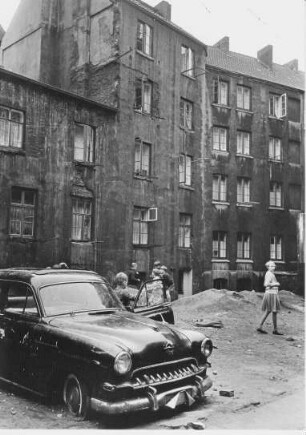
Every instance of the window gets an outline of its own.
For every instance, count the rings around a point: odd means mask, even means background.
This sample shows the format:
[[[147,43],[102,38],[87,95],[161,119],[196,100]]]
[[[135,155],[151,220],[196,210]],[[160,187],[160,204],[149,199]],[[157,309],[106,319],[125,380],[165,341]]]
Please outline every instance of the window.
[[[191,166],[192,162],[192,157],[184,154],[181,154],[179,160],[179,183],[183,184],[187,186],[191,186],[191,180],[192,170]]]
[[[135,93],[135,109],[142,112],[147,114],[151,114],[152,104],[152,82],[138,79],[136,82]]]
[[[13,187],[11,193],[10,218],[10,235],[25,237],[33,237],[34,235],[35,212],[36,200],[36,192],[32,190]]]
[[[180,214],[179,219],[179,247],[186,248],[190,248],[191,246],[191,215],[187,214]]]
[[[277,207],[282,207],[282,186],[280,183],[276,182],[271,182],[270,185],[270,206]]]
[[[270,137],[269,140],[269,159],[275,160],[278,161],[282,161],[282,147],[281,140],[278,138],[274,137]]]
[[[2,106],[0,106],[0,146],[21,148],[23,140],[24,116],[22,112]]]
[[[226,128],[218,127],[213,127],[213,148],[214,150],[223,151],[227,151],[227,141],[228,141],[227,137],[228,133]]]
[[[227,176],[218,174],[214,174],[213,177],[213,193],[212,197],[213,201],[227,201]]]
[[[138,21],[137,30],[137,50],[149,56],[152,56],[152,28],[148,25],[140,21]]]
[[[88,198],[73,197],[72,202],[72,239],[74,240],[87,241],[91,240],[92,215],[92,200]]]
[[[182,73],[190,77],[194,77],[194,51],[186,46],[182,45],[181,48],[181,73]]]
[[[228,105],[228,83],[224,81],[217,79],[215,79],[213,83],[213,102],[217,104],[224,105]]]
[[[94,160],[94,129],[87,125],[75,124],[75,129],[74,152],[74,159],[78,161],[88,162],[92,163]]]
[[[242,177],[238,177],[237,180],[237,203],[249,203],[250,201],[250,179]]]
[[[237,88],[237,107],[242,109],[249,110],[250,110],[251,107],[250,102],[251,91],[250,88],[243,86],[238,85]]]
[[[188,130],[192,130],[193,126],[193,103],[183,99],[181,99],[180,104],[180,126]]]
[[[289,208],[292,209],[297,210],[301,210],[301,197],[302,199],[301,192],[301,186],[296,184],[292,184],[290,185],[289,186]]]
[[[238,233],[237,238],[237,258],[240,259],[250,259],[251,257],[251,235],[247,233]]]
[[[299,142],[291,141],[289,143],[289,162],[296,164],[300,164],[301,161],[300,156],[300,144]]]
[[[275,117],[279,118],[283,117],[287,115],[287,98],[286,94],[280,95],[282,96],[274,95],[270,94],[269,99],[269,115]]]
[[[137,138],[135,142],[135,153],[134,170],[136,175],[143,176],[150,176],[151,170],[151,144],[143,142],[141,139]]]
[[[212,254],[213,258],[218,258],[222,259],[227,257],[227,233],[222,231],[214,231],[213,234],[213,247],[212,245],[213,250]]]
[[[288,120],[295,122],[301,122],[301,110],[300,106],[301,106],[300,100],[291,98],[288,98]]]
[[[156,221],[157,219],[157,208],[150,208],[134,207],[133,216],[133,245],[148,245],[149,229],[149,222]]]
[[[277,235],[272,235],[270,238],[270,259],[273,260],[282,260],[283,256],[283,248],[282,237]]]
[[[239,131],[237,131],[237,154],[246,155],[250,155],[250,138],[251,136],[249,132]]]

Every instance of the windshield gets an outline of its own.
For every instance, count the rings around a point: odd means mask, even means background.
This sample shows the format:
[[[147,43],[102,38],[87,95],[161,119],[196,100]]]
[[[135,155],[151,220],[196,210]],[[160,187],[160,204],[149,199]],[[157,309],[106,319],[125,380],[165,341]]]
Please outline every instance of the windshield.
[[[112,309],[122,309],[122,305],[116,296],[108,286],[101,282],[71,282],[69,283],[61,283],[49,285],[41,288],[40,291],[41,300],[47,316],[88,311],[100,311]]]

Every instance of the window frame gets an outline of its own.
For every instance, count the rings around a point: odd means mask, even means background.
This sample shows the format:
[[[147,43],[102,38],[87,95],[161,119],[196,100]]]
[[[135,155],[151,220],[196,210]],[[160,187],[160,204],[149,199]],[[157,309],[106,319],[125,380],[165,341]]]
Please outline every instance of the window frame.
[[[289,209],[294,210],[302,210],[302,186],[299,184],[295,183],[291,183],[288,188],[289,192]]]
[[[283,184],[279,182],[275,181],[271,181],[270,183],[269,202],[269,206],[275,208],[283,208]]]
[[[194,50],[187,46],[183,44],[181,46],[181,74],[185,75],[191,78],[195,78],[195,54]]]
[[[87,242],[92,240],[93,222],[93,215],[94,217],[93,208],[93,199],[85,197],[73,195],[72,198],[72,210],[71,233],[71,240],[79,242]],[[84,208],[82,212],[74,208],[76,203],[78,208]],[[86,213],[86,203],[89,204],[89,213]],[[88,228],[86,226],[86,218],[89,219],[89,223]],[[79,201],[82,204],[79,207]],[[81,233],[79,237],[77,233]]]
[[[282,235],[272,234],[270,236],[270,259],[276,261],[283,261],[283,250],[284,248],[283,243],[283,239]],[[274,239],[274,241],[272,244],[272,239]]]
[[[237,235],[237,260],[250,260],[252,257],[251,252],[252,246],[251,239],[251,235],[250,233],[238,232]]]
[[[137,51],[147,56],[152,57],[153,55],[153,27],[146,23],[138,19],[137,23],[137,27],[136,46]]]
[[[133,206],[133,219],[132,242],[134,246],[148,246],[150,237],[150,230],[149,223],[152,222],[157,221],[157,208],[144,207],[138,206]],[[139,217],[135,216],[136,213],[139,213]],[[135,230],[137,225],[137,232]]]
[[[279,119],[283,118],[287,116],[287,94],[285,93],[278,95],[270,92],[269,97],[269,116],[272,117]]]
[[[192,156],[189,155],[185,153],[181,153],[179,157],[179,184],[180,184],[191,188],[193,179],[192,174]]]
[[[246,131],[241,130],[237,130],[236,141],[236,146],[237,148],[236,153],[239,155],[250,156],[251,154],[251,133]]]
[[[192,228],[192,215],[187,213],[180,213],[179,216],[179,224],[178,243],[178,247],[181,248],[189,249],[191,248]]]
[[[152,155],[152,144],[143,140],[139,138],[136,138],[134,148],[134,175],[144,177],[151,177]],[[146,157],[144,150],[147,149],[148,153]],[[139,152],[136,150],[139,146]],[[147,159],[147,164],[146,162]]]
[[[237,108],[240,109],[248,111],[250,111],[252,106],[251,105],[251,88],[243,85],[237,85]],[[239,90],[241,90],[241,98],[239,98]],[[248,96],[247,98],[245,94],[247,90],[248,92]],[[242,104],[240,106],[240,102],[241,100]]]
[[[31,239],[35,237],[36,222],[37,202],[37,191],[33,189],[30,189],[16,186],[11,188],[10,208],[9,229],[9,235],[13,237],[17,237]],[[13,202],[13,191],[19,191],[21,195],[21,202]],[[27,193],[31,193],[33,196],[33,204],[26,203],[25,197]],[[20,232],[16,232],[12,231],[12,223],[19,223]],[[31,229],[30,234],[24,234],[24,228],[30,224]],[[13,219],[13,210],[17,211],[16,215],[20,215],[20,219]],[[27,216],[28,212],[31,214]],[[25,220],[29,219],[28,222]]]
[[[25,114],[23,111],[2,105],[0,105],[0,147],[20,149],[23,149],[24,140],[25,120]],[[17,144],[16,146],[13,135],[15,134],[14,131],[13,126],[17,126],[17,135],[20,136],[17,140]],[[17,113],[21,117],[21,121],[12,120],[12,114]],[[8,111],[8,118],[1,116],[1,111]],[[1,134],[1,123],[4,126]],[[3,142],[1,143],[2,133],[3,135]],[[6,135],[7,143],[6,142],[5,137]]]
[[[213,174],[212,198],[213,203],[214,202],[228,202],[228,176],[224,174]]]
[[[194,114],[194,103],[184,98],[180,98],[180,127],[184,129],[189,131],[193,131],[194,125],[194,118],[193,120]]]
[[[212,240],[212,258],[215,259],[221,259],[226,260],[228,255],[228,248],[227,243],[228,235],[226,231],[213,231]],[[224,245],[223,247],[221,244],[222,242]],[[225,253],[222,256],[221,253]]]
[[[149,80],[136,79],[135,88],[135,98],[134,109],[138,112],[148,115],[152,114],[153,89],[153,82]]]
[[[214,126],[212,128],[212,142],[213,150],[221,152],[228,152],[228,143],[229,139],[228,134],[228,127]],[[222,139],[221,134],[223,130],[225,133],[225,142]],[[216,144],[215,140],[216,136],[218,136],[218,140]],[[224,142],[225,144],[225,149],[223,149],[224,147],[223,148]],[[215,134],[218,133],[217,135]]]
[[[269,150],[268,148],[269,159],[274,161],[281,162],[283,161],[283,149],[282,142],[281,138],[270,136],[269,139]],[[277,153],[277,145],[279,148],[279,159],[278,156],[276,153]]]
[[[230,105],[229,104],[229,82],[225,80],[219,78],[215,78],[213,81],[213,103],[216,104],[226,106]],[[225,89],[224,91],[223,87],[224,85]]]
[[[297,165],[301,165],[301,144],[299,141],[289,140],[288,145],[288,157],[289,163]],[[293,153],[292,150],[293,145],[296,149],[297,153]],[[293,161],[292,157],[294,156],[297,156],[297,161]]]
[[[250,203],[251,191],[251,179],[247,177],[237,177],[237,203],[240,204],[246,204]]]
[[[75,122],[74,127],[74,161],[86,163],[94,163],[95,159],[95,150],[96,130],[93,126],[86,124]],[[81,129],[81,127],[83,131],[82,138],[82,146],[76,146],[77,142],[77,129]],[[82,157],[78,157],[77,150],[81,150],[83,155]]]

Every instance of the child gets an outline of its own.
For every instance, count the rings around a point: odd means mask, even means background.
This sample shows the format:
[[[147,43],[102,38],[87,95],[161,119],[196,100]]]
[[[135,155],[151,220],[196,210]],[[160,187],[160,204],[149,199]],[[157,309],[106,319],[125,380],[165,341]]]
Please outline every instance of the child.
[[[265,291],[264,297],[262,303],[262,310],[265,312],[257,329],[258,332],[266,334],[267,332],[262,329],[264,323],[269,314],[272,312],[273,326],[274,327],[273,334],[276,335],[284,335],[277,331],[277,312],[280,311],[280,302],[278,293],[278,289],[280,285],[275,276],[274,272],[276,266],[274,262],[270,260],[265,265],[268,270],[265,275],[264,283]]]

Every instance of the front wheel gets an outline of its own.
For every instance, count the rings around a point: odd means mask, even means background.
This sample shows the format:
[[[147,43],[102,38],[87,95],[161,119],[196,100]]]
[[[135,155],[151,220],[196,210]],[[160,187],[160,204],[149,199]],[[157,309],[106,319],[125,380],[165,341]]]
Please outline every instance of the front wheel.
[[[66,406],[68,410],[72,415],[76,417],[80,417],[84,419],[88,416],[89,410],[89,401],[88,388],[85,382],[75,374],[69,374],[66,378],[64,383],[63,390],[63,399]]]

